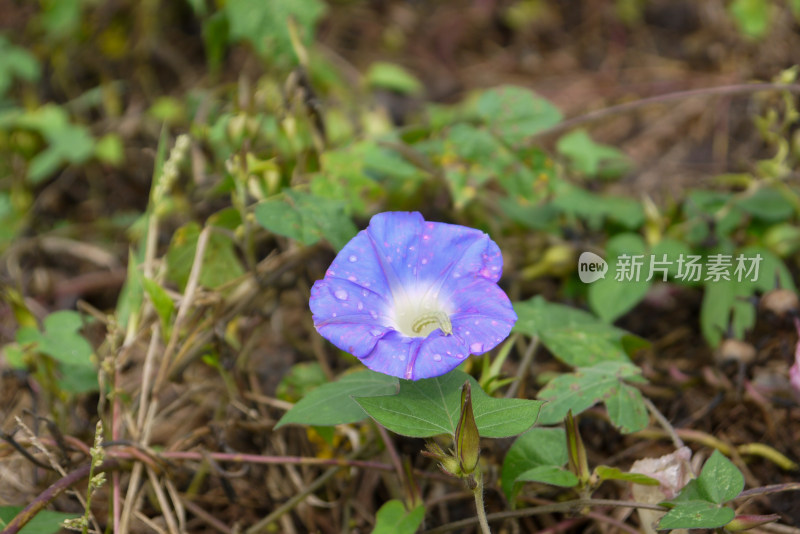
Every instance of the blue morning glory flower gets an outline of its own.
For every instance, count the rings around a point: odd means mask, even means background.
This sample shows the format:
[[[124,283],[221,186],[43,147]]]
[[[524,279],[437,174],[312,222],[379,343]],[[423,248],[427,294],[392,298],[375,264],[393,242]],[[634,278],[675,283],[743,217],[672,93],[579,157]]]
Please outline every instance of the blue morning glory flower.
[[[492,349],[507,337],[517,317],[507,296],[497,285],[502,272],[502,255],[497,245],[484,232],[462,226],[425,221],[419,212],[387,212],[373,216],[368,227],[353,238],[338,254],[322,279],[315,283],[311,291],[310,305],[315,325],[320,334],[341,349],[353,354],[372,370],[401,378],[414,380],[442,375],[457,367],[470,354],[480,355]]]

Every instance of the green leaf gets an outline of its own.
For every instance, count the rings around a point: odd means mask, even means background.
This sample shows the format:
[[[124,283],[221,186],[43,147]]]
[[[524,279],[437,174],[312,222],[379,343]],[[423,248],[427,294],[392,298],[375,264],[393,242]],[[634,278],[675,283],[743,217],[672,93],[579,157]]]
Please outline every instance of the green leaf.
[[[159,316],[163,334],[169,331],[170,320],[175,308],[174,303],[165,290],[155,281],[142,276],[142,281],[144,288],[150,299],[154,308]]]
[[[691,501],[677,506],[665,514],[658,523],[658,529],[701,528],[716,528],[724,526],[728,523],[735,517],[735,513],[732,509],[724,507],[720,508],[713,503],[702,501]]]
[[[750,300],[758,292],[766,292],[775,288],[776,282],[780,288],[796,291],[794,282],[784,263],[769,250],[758,247],[747,247],[730,256],[732,266],[728,270],[730,280],[705,280],[705,291],[701,308],[700,320],[702,333],[712,347],[716,347],[730,330],[735,338],[742,339],[746,331],[754,326],[756,318],[756,307]],[[754,263],[758,265],[757,271],[747,272]],[[761,262],[750,262],[759,256],[761,257]],[[742,269],[737,271],[740,256]]]
[[[64,310],[55,312],[47,316],[44,321],[44,333],[40,332],[36,329],[30,327],[20,328],[17,333],[17,340],[20,344],[31,343],[36,343],[36,350],[66,364],[92,367],[91,357],[93,350],[87,340],[77,332],[84,325],[79,313],[72,311]]]
[[[98,376],[97,370],[93,366],[81,365],[71,365],[62,363],[59,367],[59,374],[58,385],[61,390],[69,393],[78,394],[98,391],[99,387]]]
[[[94,154],[97,159],[112,166],[118,166],[122,164],[124,160],[124,148],[120,136],[115,133],[109,133],[97,141],[94,147]]]
[[[514,86],[504,86],[488,90],[480,95],[476,103],[476,110],[478,117],[488,125],[498,137],[513,145],[520,142],[533,135],[558,124],[562,118],[561,112],[548,101],[540,97],[528,89]]]
[[[611,422],[624,433],[631,433],[646,428],[649,422],[649,415],[641,392],[636,388],[623,384],[609,397],[604,399]]]
[[[13,45],[4,35],[0,35],[0,99],[3,98],[8,90],[12,85],[15,78],[21,79],[27,81],[34,81],[39,79],[41,70],[38,62],[35,56],[23,48]]]
[[[579,481],[575,474],[563,468],[551,465],[544,465],[535,467],[524,472],[515,479],[515,482],[537,482],[549,484],[562,487],[573,487],[578,485]]]
[[[329,426],[357,422],[364,419],[368,416],[353,398],[359,396],[367,397],[395,394],[398,389],[398,378],[368,370],[362,370],[345,375],[335,382],[325,384],[314,389],[288,411],[281,418],[275,428],[288,424],[298,424],[322,426]]]
[[[554,191],[555,197],[552,203],[558,210],[568,216],[585,220],[592,229],[600,229],[603,221],[608,220],[613,221],[631,230],[639,228],[644,223],[644,212],[640,203],[630,198],[596,194],[562,180],[554,184]]]
[[[321,366],[318,362],[302,362],[293,365],[288,372],[283,377],[279,383],[276,390],[276,395],[279,399],[294,403],[297,402],[308,394],[314,389],[327,383],[327,378]]]
[[[528,429],[536,422],[541,402],[522,399],[506,399],[489,397],[474,379],[462,371],[455,370],[442,376],[414,381],[401,380],[398,395],[371,397],[362,397],[355,399],[376,421],[395,433],[413,437],[429,437],[442,434],[454,435],[461,411],[461,387],[467,379],[471,381],[473,410],[479,432],[482,437],[506,437],[518,434]]]
[[[590,285],[588,291],[588,301],[593,311],[603,320],[611,322],[628,312],[644,298],[652,282],[647,279],[649,275],[649,263],[644,240],[637,234],[627,233],[618,235],[609,240],[606,246],[606,254],[609,267],[608,273],[605,278],[598,280]]]
[[[768,29],[772,11],[770,2],[766,0],[735,0],[727,7],[733,17],[741,33],[750,38],[755,39],[760,39],[764,37]]]
[[[424,519],[425,511],[424,505],[420,505],[408,512],[403,504],[400,500],[394,499],[385,503],[378,511],[376,515],[376,524],[371,534],[414,534],[422,523]]]
[[[323,236],[336,250],[340,249],[357,233],[357,229],[345,212],[344,206],[341,202],[320,197],[299,191],[287,190],[282,198],[271,198],[257,204],[255,208],[255,215],[257,222],[270,231],[295,239],[306,245],[314,244]]]
[[[503,462],[501,474],[501,485],[507,498],[512,502],[515,491],[520,485],[514,483],[522,473],[539,466],[553,466],[559,468],[567,463],[567,455],[565,431],[561,428],[533,428],[517,438],[509,449]]]
[[[367,83],[370,87],[390,90],[409,95],[419,95],[422,91],[423,87],[419,80],[412,74],[404,68],[396,64],[384,62],[375,62],[370,67],[365,77]]]
[[[595,468],[595,472],[600,480],[619,480],[641,485],[652,486],[659,486],[661,482],[644,474],[628,472],[624,472],[615,467],[600,465]]]
[[[346,212],[350,212],[362,215],[368,215],[370,211],[369,206],[378,204],[385,195],[385,191],[379,182],[367,176],[365,160],[370,152],[375,151],[383,153],[387,150],[379,146],[372,139],[325,152],[321,156],[321,164],[322,172],[314,177],[311,182],[310,190],[313,195],[342,202]]]
[[[738,207],[757,218],[770,222],[784,221],[790,218],[794,212],[794,206],[790,200],[781,192],[771,188],[759,188],[756,192],[739,199],[737,202]]]
[[[578,368],[574,373],[561,375],[550,381],[539,393],[538,397],[549,402],[541,409],[540,424],[552,424],[560,422],[570,410],[576,415],[599,402],[607,403],[616,396],[620,396],[611,402],[613,407],[609,411],[612,422],[624,432],[633,432],[643,429],[647,423],[647,417],[636,412],[647,413],[641,396],[629,392],[633,387],[625,384],[625,380],[637,382],[643,382],[640,369],[634,365],[621,362],[602,362],[591,367]]]
[[[20,530],[20,534],[54,534],[60,532],[62,522],[67,519],[72,519],[80,516],[74,513],[65,513],[47,510],[41,510]],[[24,508],[20,506],[0,506],[0,526],[3,526],[13,520]]]
[[[625,170],[628,165],[628,160],[624,153],[613,147],[594,142],[585,130],[579,129],[562,136],[556,144],[557,151],[568,158],[579,172],[594,178],[604,170],[616,170],[618,175]]]
[[[281,63],[294,62],[295,58],[288,28],[288,21],[291,17],[296,20],[301,39],[307,46],[311,41],[314,26],[325,12],[326,4],[319,0],[272,0],[268,1],[258,0],[228,0],[224,8],[228,18],[230,36],[232,40],[244,40],[250,43],[263,60]]]
[[[590,366],[603,361],[612,361],[629,362],[626,346],[642,345],[632,341],[640,339],[623,330],[610,325],[596,318],[590,313],[563,305],[548,302],[539,296],[527,301],[514,304],[514,309],[518,316],[518,320],[512,331],[538,337],[555,357],[571,366],[578,367]]]
[[[199,282],[202,286],[212,289],[216,288],[242,275],[244,271],[236,254],[234,242],[230,235],[212,230],[208,240],[203,259]],[[201,228],[196,222],[190,222],[177,230],[173,237],[166,255],[167,265],[167,278],[178,285],[182,292],[186,285],[193,265]]]
[[[697,480],[702,494],[714,503],[721,504],[728,502],[738,496],[744,488],[744,477],[737,467],[720,452],[716,449],[705,463]]]
[[[40,133],[47,142],[49,146],[30,160],[28,170],[28,179],[35,184],[47,178],[65,163],[81,164],[94,154],[95,142],[87,128],[82,125],[70,123],[68,114],[65,110],[54,104],[47,104],[37,109],[16,117],[15,125],[20,128],[34,130]]]

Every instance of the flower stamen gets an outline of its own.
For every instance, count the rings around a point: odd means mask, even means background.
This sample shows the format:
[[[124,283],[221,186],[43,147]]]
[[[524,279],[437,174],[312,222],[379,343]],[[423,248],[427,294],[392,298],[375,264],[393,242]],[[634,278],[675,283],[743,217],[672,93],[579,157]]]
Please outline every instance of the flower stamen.
[[[452,334],[452,325],[448,315],[445,313],[440,311],[436,311],[423,314],[414,321],[411,326],[412,331],[417,334],[421,333],[423,329],[435,323],[446,336]]]

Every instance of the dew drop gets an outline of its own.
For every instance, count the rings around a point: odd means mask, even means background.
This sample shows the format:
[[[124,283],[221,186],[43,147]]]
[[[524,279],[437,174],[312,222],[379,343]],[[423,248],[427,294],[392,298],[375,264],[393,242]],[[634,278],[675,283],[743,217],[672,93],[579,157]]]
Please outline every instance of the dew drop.
[[[368,294],[367,290],[362,290],[361,294],[365,297],[369,295]]]
[[[376,337],[381,335],[383,333],[380,329],[374,328],[370,330],[370,334]]]
[[[373,310],[371,312],[370,310],[370,315],[373,319],[377,319],[378,318],[378,314]]]
[[[354,276],[352,275],[348,277],[348,280],[352,282],[356,282],[357,280],[358,279]]]
[[[357,308],[360,312],[361,309],[362,311],[364,307],[362,302],[358,302],[357,304]]]
[[[335,317],[333,318],[337,317],[337,313],[335,312],[334,312],[332,313],[332,317]]]
[[[402,354],[398,356],[398,359],[401,361],[405,361],[406,357],[405,354]]]
[[[462,359],[466,356],[464,354],[458,353],[457,352],[456,356],[458,359]]]
[[[467,331],[464,332],[464,334],[465,336],[469,336],[471,332],[467,330]]]
[[[428,259],[427,258],[423,258],[421,261],[422,264],[425,265],[428,263]]]
[[[335,297],[340,300],[347,300],[348,296],[348,294],[345,290],[341,289],[339,289],[334,292]]]
[[[435,354],[432,356],[433,360],[438,362],[442,360],[442,356],[439,354]]]
[[[470,351],[473,353],[478,353],[482,351],[483,349],[483,343],[479,343],[475,342],[477,343],[472,343],[470,346]]]
[[[356,255],[350,255],[348,259],[349,261],[349,262],[353,263],[357,262],[358,258]]]

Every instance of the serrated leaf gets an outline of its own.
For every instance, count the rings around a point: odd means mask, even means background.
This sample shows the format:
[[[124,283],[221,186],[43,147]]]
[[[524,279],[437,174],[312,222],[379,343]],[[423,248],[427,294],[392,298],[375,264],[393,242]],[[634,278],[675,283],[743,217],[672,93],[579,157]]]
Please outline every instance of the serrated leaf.
[[[550,381],[539,393],[538,397],[549,402],[541,409],[540,424],[553,424],[561,421],[570,410],[576,415],[599,402],[606,402],[624,388],[632,388],[624,380],[642,382],[641,371],[637,366],[620,362],[603,362],[594,366],[578,368],[574,373],[561,375]],[[625,413],[629,411],[647,410],[643,406],[639,406],[636,402],[642,402],[642,397],[626,393],[614,405],[615,414],[626,426],[619,429],[626,433],[640,430],[646,426],[647,420]],[[619,424],[620,420],[612,422]]]
[[[705,463],[697,480],[702,494],[714,503],[721,504],[733,499],[739,495],[744,487],[744,477],[737,467],[716,449]]]
[[[594,471],[601,480],[619,480],[641,485],[652,486],[659,486],[660,482],[657,480],[641,473],[624,472],[615,467],[601,465],[596,467]]]
[[[357,422],[366,418],[367,414],[353,398],[359,396],[373,396],[392,395],[398,391],[398,378],[368,370],[362,370],[345,375],[335,382],[325,384],[314,389],[284,414],[275,427],[276,429],[287,424],[297,424],[321,426],[330,426]]]
[[[484,91],[478,98],[476,105],[477,115],[501,138],[507,143],[515,144],[535,134],[558,124],[562,118],[561,112],[548,101],[525,88],[513,86],[504,86]]]
[[[262,58],[274,62],[278,61],[285,63],[295,58],[288,28],[288,21],[291,17],[296,20],[301,38],[306,44],[310,42],[314,25],[325,12],[326,4],[318,0],[272,0],[265,2],[261,0],[228,0],[224,8],[228,21],[231,40],[247,40]]]
[[[599,195],[582,188],[560,180],[553,185],[555,197],[552,202],[553,206],[567,216],[585,220],[591,229],[600,229],[604,221],[608,220],[613,221],[631,230],[639,228],[644,220],[644,212],[640,203],[630,198],[608,195]]]
[[[702,501],[693,501],[678,505],[662,517],[658,524],[658,529],[701,528],[716,528],[724,526],[734,518],[735,514],[733,510],[725,507],[721,508],[713,503]]]
[[[489,397],[474,379],[462,371],[455,370],[439,377],[414,381],[400,380],[400,389],[397,395],[377,397],[362,397],[355,399],[376,421],[395,433],[413,437],[429,437],[442,434],[454,435],[461,411],[461,387],[465,380],[470,380],[472,387],[472,400],[475,420],[481,437],[506,437],[518,434],[528,429],[536,422],[541,402],[522,399],[505,399]]]
[[[344,205],[340,202],[298,191],[287,190],[282,197],[269,199],[261,202],[255,207],[255,215],[257,222],[270,231],[295,239],[306,245],[311,245],[323,237],[329,241],[333,247],[339,250],[357,233],[357,229],[345,212]]]
[[[590,313],[567,306],[548,302],[540,296],[524,302],[514,303],[514,309],[518,316],[518,320],[512,331],[538,337],[551,353],[560,360],[574,367],[587,367],[603,361],[613,361],[630,362],[625,348],[640,348],[645,341],[637,343],[630,339],[636,337],[623,330],[608,324],[598,319]]]
[[[557,151],[569,158],[575,168],[580,172],[591,177],[597,176],[604,169],[612,169],[618,171],[617,175],[622,173],[628,165],[628,160],[624,153],[613,147],[597,143],[593,140],[585,130],[579,129],[562,136],[557,142],[556,147]]]
[[[394,499],[385,503],[378,511],[376,515],[376,524],[371,534],[414,534],[422,523],[424,519],[425,511],[424,505],[420,505],[408,512],[403,504],[400,500]]]
[[[514,483],[518,476],[524,472],[539,466],[554,466],[560,469],[567,461],[567,453],[565,431],[560,428],[534,428],[523,434],[516,439],[510,448],[504,459],[501,474],[501,484],[506,497],[513,502],[514,488],[520,486]]]

